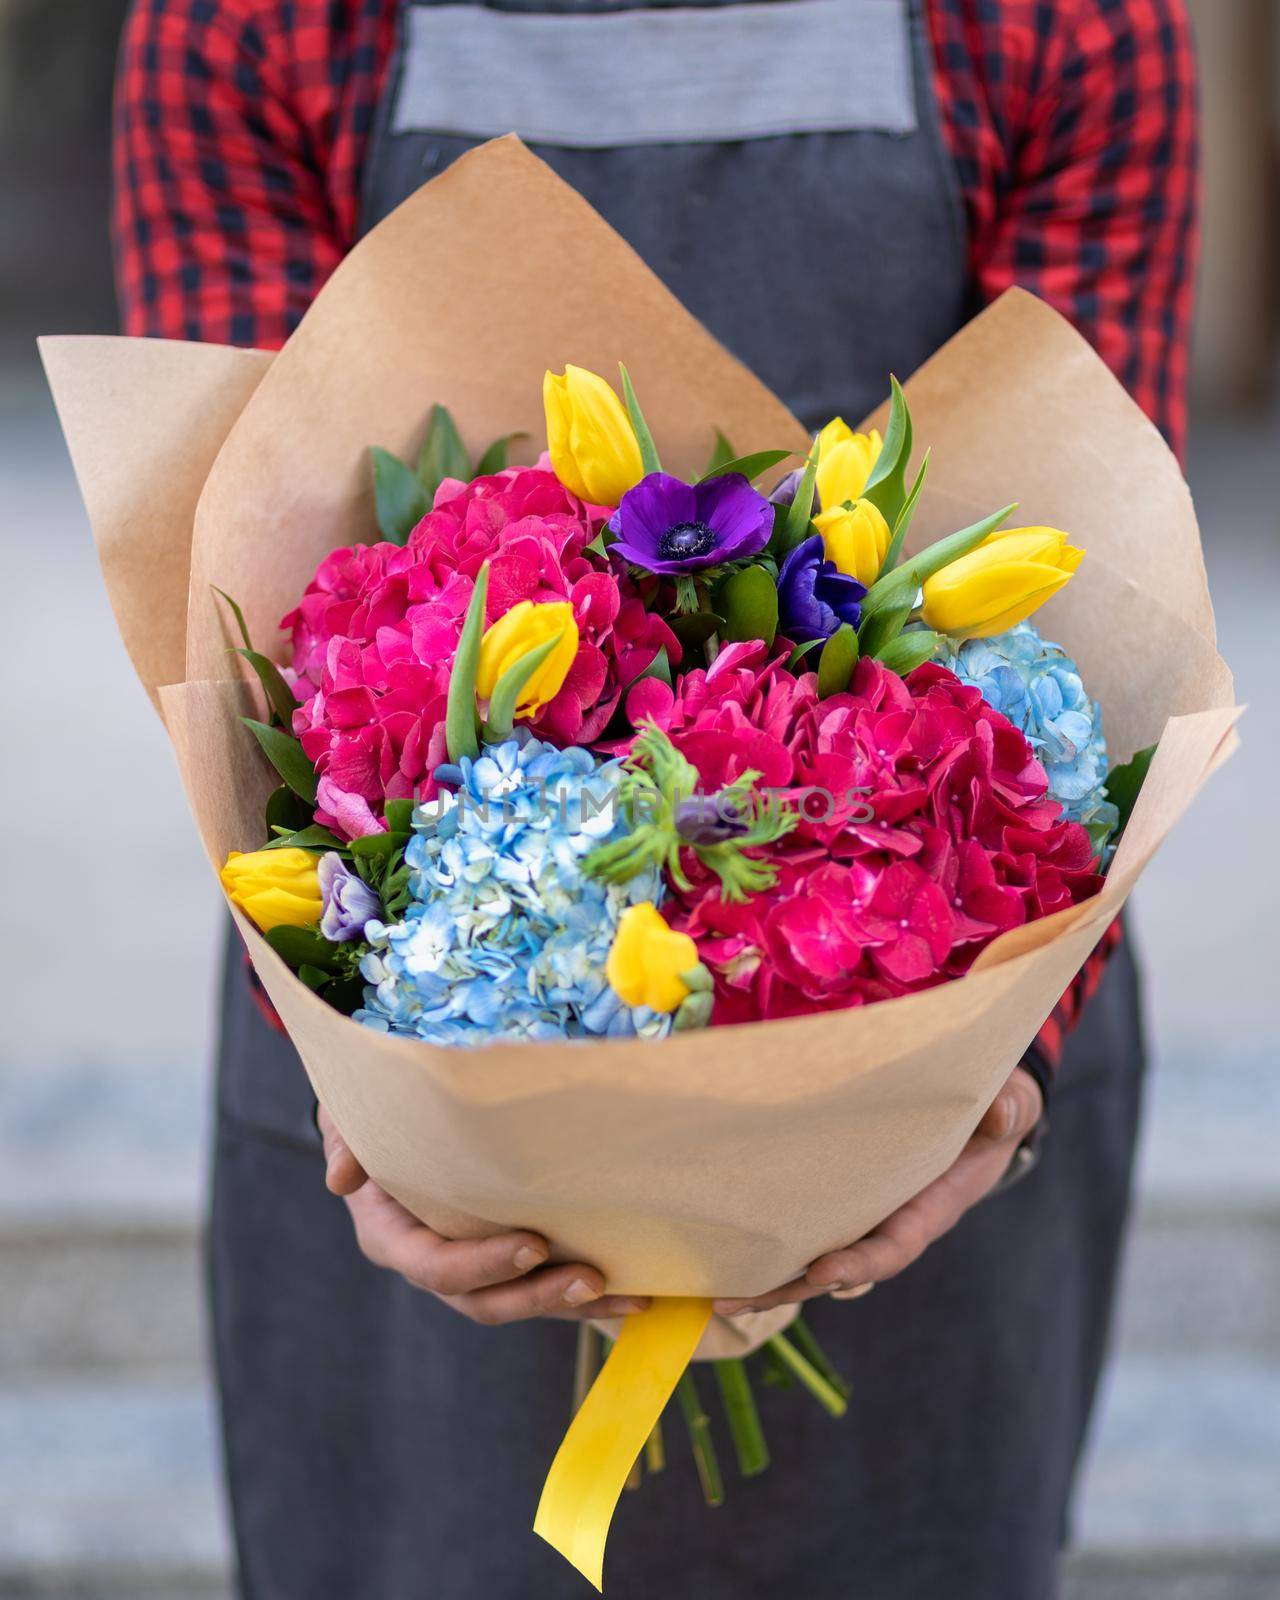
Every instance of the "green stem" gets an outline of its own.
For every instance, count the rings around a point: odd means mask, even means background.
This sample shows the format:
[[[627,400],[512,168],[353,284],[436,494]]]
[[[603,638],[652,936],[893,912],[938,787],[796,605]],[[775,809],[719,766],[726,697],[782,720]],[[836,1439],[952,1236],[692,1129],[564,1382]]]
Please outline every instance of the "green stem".
[[[769,1347],[775,1351],[789,1370],[829,1414],[837,1418],[842,1417],[847,1409],[846,1401],[839,1392],[791,1343],[783,1334],[776,1334],[768,1342]]]
[[[661,1418],[659,1417],[645,1445],[644,1456],[646,1470],[653,1476],[665,1470],[666,1462],[664,1441]]]
[[[810,1363],[846,1401],[851,1397],[851,1386],[831,1362],[802,1316],[798,1316],[789,1329],[793,1343]]]
[[[579,1327],[577,1341],[574,1377],[572,1411],[575,1416],[580,1409],[600,1369],[602,1352],[602,1336],[594,1326],[584,1321]]]
[[[691,1371],[687,1369],[677,1386],[676,1395],[687,1426],[695,1461],[705,1500],[708,1506],[715,1507],[724,1503],[723,1481],[715,1448],[710,1429],[710,1420],[703,1408]]]
[[[770,1463],[770,1455],[744,1362],[739,1359],[717,1360],[714,1365],[725,1413],[733,1440],[740,1471],[745,1478],[765,1472]]]

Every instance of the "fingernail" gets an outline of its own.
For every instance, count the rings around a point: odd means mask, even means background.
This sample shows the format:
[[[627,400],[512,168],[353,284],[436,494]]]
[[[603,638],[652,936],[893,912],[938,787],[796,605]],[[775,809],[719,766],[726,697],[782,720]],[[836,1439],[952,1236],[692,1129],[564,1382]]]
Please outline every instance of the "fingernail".
[[[843,1301],[855,1300],[870,1293],[875,1286],[872,1281],[859,1284],[832,1288],[829,1292],[831,1298]]]
[[[571,1282],[564,1292],[563,1297],[564,1303],[571,1306],[579,1306],[596,1299],[600,1298],[598,1291],[584,1279],[576,1279]]]
[[[627,1298],[614,1300],[611,1305],[620,1314],[629,1314],[641,1312],[648,1309],[649,1302],[644,1300]]]
[[[997,1103],[997,1137],[1002,1138],[1006,1137],[1012,1132],[1017,1116],[1017,1105],[1012,1096],[1003,1096]]]
[[[738,1315],[755,1309],[751,1302],[731,1301],[716,1301],[713,1308],[718,1314],[728,1316]]]
[[[513,1263],[518,1272],[526,1272],[541,1264],[547,1257],[546,1252],[529,1245],[523,1245],[515,1252]]]
[[[341,1149],[335,1149],[328,1159],[326,1165],[326,1185],[331,1185],[337,1167],[343,1153]]]

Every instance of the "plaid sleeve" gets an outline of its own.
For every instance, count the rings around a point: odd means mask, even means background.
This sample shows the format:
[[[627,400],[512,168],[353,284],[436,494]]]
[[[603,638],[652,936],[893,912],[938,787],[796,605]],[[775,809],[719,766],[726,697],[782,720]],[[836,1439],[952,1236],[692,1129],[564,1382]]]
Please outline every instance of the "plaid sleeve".
[[[273,348],[282,344],[355,238],[359,171],[395,18],[384,0],[135,0],[124,30],[118,67],[114,133],[115,189],[113,228],[119,302],[128,333]]]
[[[1185,0],[1064,0],[1052,5],[1030,0],[930,0],[930,16],[943,121],[964,193],[970,230],[972,272],[978,298],[989,301],[1011,285],[1024,286],[1060,310],[1089,339],[1180,454],[1185,447],[1189,342],[1199,217],[1196,71]],[[1119,922],[1110,929],[1043,1027],[1025,1062],[1046,1093],[1064,1044],[1122,936]]]
[[[1088,338],[1180,454],[1185,446],[1189,336],[1197,252],[1199,196],[1195,59],[1185,0],[1001,0],[932,0],[930,9],[944,122],[966,198],[976,291],[985,302],[1012,285],[1024,286],[1057,308]]]

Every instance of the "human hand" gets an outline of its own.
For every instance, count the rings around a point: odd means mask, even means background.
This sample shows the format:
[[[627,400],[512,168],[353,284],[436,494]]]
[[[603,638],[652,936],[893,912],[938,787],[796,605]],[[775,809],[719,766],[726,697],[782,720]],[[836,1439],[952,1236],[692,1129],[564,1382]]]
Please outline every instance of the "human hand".
[[[1017,1148],[1043,1114],[1042,1094],[1034,1078],[1020,1066],[1010,1076],[952,1167],[857,1242],[816,1259],[803,1276],[768,1293],[750,1298],[718,1301],[714,1309],[725,1315],[801,1302],[824,1293],[851,1299],[901,1272],[1001,1181]]]
[[[370,1179],[347,1146],[331,1116],[321,1106],[317,1118],[326,1156],[326,1187],[345,1200],[362,1254],[374,1264],[398,1273],[414,1287],[431,1292],[452,1308],[482,1325],[497,1325],[543,1316],[572,1319],[617,1317],[647,1308],[648,1300],[604,1295],[604,1276],[594,1267],[578,1264],[546,1266],[549,1245],[537,1234],[525,1231],[504,1233],[480,1240],[448,1240],[421,1222]]]

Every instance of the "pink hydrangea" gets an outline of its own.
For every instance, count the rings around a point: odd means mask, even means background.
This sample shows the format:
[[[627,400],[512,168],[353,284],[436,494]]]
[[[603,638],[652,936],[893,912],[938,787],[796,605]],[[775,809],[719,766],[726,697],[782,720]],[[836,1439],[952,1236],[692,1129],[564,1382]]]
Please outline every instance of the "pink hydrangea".
[[[376,826],[386,800],[434,795],[434,770],[446,759],[444,726],[449,674],[476,575],[486,559],[490,564],[486,620],[491,623],[520,601],[571,601],[580,632],[580,647],[564,684],[533,725],[536,735],[560,745],[588,743],[601,737],[624,691],[665,646],[672,663],[680,661],[679,645],[663,621],[646,613],[624,578],[588,548],[600,530],[600,515],[568,493],[548,468],[513,468],[466,485],[447,480],[403,549],[385,542],[336,551],[322,562],[298,605],[281,623],[292,632],[292,678],[301,703],[293,727],[322,781],[316,818],[346,839]]]
[[[872,659],[859,662],[850,691],[820,701],[813,673],[795,679],[759,644],[724,649],[710,669],[687,673],[672,689],[645,680],[630,692],[627,711],[662,726],[711,792],[751,768],[801,812],[800,825],[767,852],[779,871],[774,887],[739,906],[722,900],[717,879],[688,862],[694,889],[672,901],[672,922],[695,937],[717,983],[716,1022],[744,1021],[856,1005],[933,986],[965,972],[983,946],[1008,929],[1074,904],[1101,887],[1088,834],[1047,797],[1047,777],[1022,734],[945,668],[928,664],[904,680]]]

